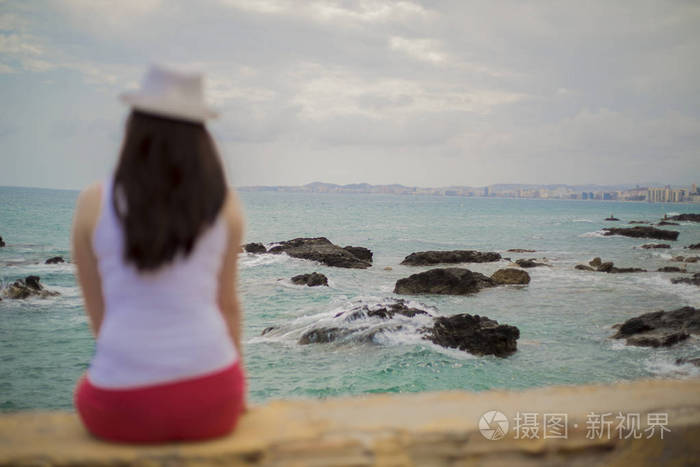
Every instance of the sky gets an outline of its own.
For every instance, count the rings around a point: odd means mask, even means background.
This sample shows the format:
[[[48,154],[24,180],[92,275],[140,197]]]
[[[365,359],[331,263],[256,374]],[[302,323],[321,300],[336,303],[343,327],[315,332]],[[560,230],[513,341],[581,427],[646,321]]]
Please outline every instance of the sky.
[[[208,125],[217,143],[233,185],[299,185],[315,181],[430,186],[482,186],[497,183],[569,184],[668,183],[681,186],[700,181],[700,2],[690,1],[418,1],[215,0],[191,1],[132,0],[0,1],[0,185],[78,189],[109,174],[117,159],[128,109],[116,98],[120,92],[136,89],[151,62],[205,72],[207,100],[223,114]]]

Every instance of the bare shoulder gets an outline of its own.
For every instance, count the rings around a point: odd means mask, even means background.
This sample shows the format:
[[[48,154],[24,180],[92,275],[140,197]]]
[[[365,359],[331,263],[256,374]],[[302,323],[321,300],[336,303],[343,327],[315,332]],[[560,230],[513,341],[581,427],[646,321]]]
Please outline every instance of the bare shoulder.
[[[245,222],[245,216],[242,204],[236,192],[233,188],[229,188],[225,202],[224,209],[229,227],[238,237],[242,236]]]
[[[99,215],[102,197],[102,182],[94,182],[83,190],[79,195],[77,201],[75,219],[81,228],[87,228],[91,230],[94,226]]]

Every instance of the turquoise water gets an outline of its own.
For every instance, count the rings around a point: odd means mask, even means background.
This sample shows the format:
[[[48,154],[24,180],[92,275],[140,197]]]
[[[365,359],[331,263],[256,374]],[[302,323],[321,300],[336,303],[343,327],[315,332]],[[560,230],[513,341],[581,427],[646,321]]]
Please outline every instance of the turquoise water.
[[[700,241],[700,225],[687,223],[672,228],[682,232],[670,251],[635,249],[646,240],[601,236],[596,232],[609,223],[603,221],[611,212],[622,220],[657,220],[668,212],[700,212],[698,205],[409,196],[241,192],[247,215],[246,241],[272,242],[302,236],[326,236],[336,244],[367,246],[374,252],[374,266],[366,271],[331,268],[281,255],[240,255],[240,288],[245,313],[244,334],[250,396],[253,403],[283,397],[322,397],[350,394],[458,389],[522,388],[558,384],[578,384],[655,377],[699,377],[698,369],[674,364],[677,357],[700,357],[700,342],[696,337],[668,350],[628,347],[609,339],[611,325],[647,311],[700,305],[700,287],[670,284],[668,273],[611,274],[578,272],[572,267],[597,255],[620,266],[635,266],[653,270],[669,264],[671,256],[690,254],[681,247]],[[47,288],[61,292],[58,298],[0,301],[0,410],[9,411],[39,408],[71,408],[73,383],[87,367],[94,347],[70,264],[44,265],[42,261],[57,254],[69,258],[69,234],[76,192],[0,187],[0,234],[9,245],[0,249],[0,278],[6,283],[29,274],[38,274]],[[406,326],[401,332],[381,334],[372,342],[349,342],[300,346],[295,341],[309,326],[333,322],[333,315],[358,303],[375,304],[396,297],[392,292],[395,280],[429,268],[411,268],[398,265],[408,253],[430,249],[474,249],[500,252],[509,258],[546,257],[553,267],[529,269],[533,281],[526,287],[498,287],[468,297],[416,296],[410,299],[431,308],[433,314],[473,313],[520,327],[519,351],[509,358],[475,357],[459,351],[443,349],[421,340],[415,331],[420,323]],[[330,288],[291,286],[289,276],[314,270],[328,275]],[[509,264],[505,262],[463,265],[473,270],[489,274]],[[536,249],[532,254],[505,253],[508,248]],[[259,335],[268,325],[280,328],[274,335]],[[688,264],[688,271],[700,271],[700,263]]]

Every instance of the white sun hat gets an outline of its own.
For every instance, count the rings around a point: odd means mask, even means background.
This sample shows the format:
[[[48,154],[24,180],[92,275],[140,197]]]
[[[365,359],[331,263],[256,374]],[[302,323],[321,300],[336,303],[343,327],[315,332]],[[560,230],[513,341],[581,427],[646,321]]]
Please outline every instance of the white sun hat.
[[[218,112],[207,105],[204,99],[203,81],[204,77],[202,73],[179,70],[161,65],[151,65],[143,79],[140,90],[123,93],[119,96],[121,100],[136,110],[171,118],[199,122],[218,117]]]

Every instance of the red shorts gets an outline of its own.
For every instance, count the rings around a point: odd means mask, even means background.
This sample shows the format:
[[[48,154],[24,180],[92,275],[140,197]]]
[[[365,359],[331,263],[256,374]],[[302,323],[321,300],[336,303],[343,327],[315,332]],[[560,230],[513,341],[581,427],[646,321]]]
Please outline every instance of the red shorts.
[[[245,394],[245,378],[238,362],[225,368],[202,376],[166,383],[126,389],[104,389],[92,385],[84,375],[78,381],[74,395],[74,404],[86,428],[97,437],[113,441],[147,443],[186,440],[199,440],[226,435],[234,429],[242,410]]]

